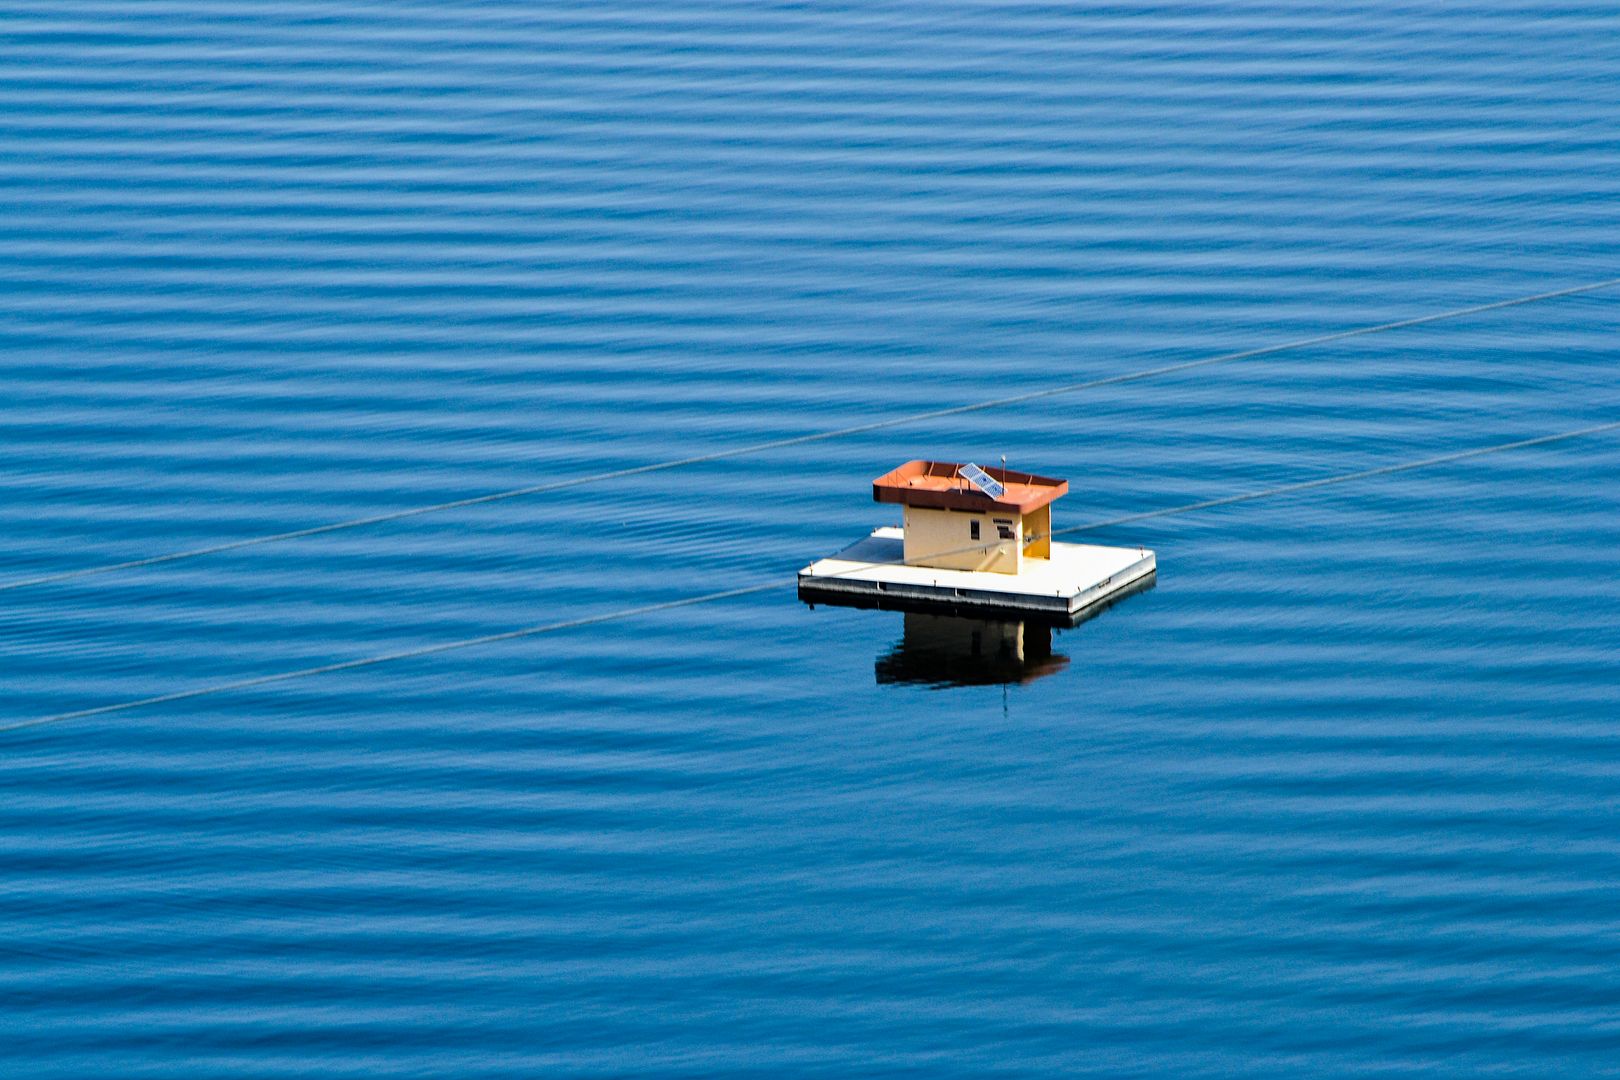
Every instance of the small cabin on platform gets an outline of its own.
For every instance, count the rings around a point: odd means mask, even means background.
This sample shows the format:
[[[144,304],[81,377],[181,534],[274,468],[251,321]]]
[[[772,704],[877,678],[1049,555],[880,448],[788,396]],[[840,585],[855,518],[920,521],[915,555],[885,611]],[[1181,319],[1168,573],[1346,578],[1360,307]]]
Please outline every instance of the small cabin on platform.
[[[798,573],[800,599],[849,606],[869,606],[1052,621],[1069,626],[1113,600],[1152,586],[1156,571],[1156,554],[1144,548],[1053,542],[1050,504],[1069,490],[1064,480],[1002,469],[984,469],[974,464],[912,460],[872,482],[876,502],[901,505],[905,527],[882,526],[836,554],[813,561]]]
[[[903,507],[903,556],[906,565],[1015,575],[1024,572],[1026,561],[1050,559],[1051,503],[1069,491],[1067,481],[1015,471],[959,463],[912,460],[873,481],[874,501],[899,504]]]

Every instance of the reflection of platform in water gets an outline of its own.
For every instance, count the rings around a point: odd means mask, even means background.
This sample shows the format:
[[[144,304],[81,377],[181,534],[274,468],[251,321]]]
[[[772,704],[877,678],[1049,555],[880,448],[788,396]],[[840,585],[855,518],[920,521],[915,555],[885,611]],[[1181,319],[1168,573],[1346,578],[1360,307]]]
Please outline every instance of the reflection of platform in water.
[[[983,607],[971,606],[944,613],[938,601],[911,602],[904,598],[861,595],[816,596],[811,604],[904,611],[903,639],[874,664],[878,684],[919,684],[939,687],[1025,683],[1063,670],[1070,663],[1067,656],[1052,651],[1053,634],[1097,616],[1123,599],[1153,588],[1157,577],[1151,573],[1105,601],[1070,616],[1043,617],[1006,611],[999,618],[985,619]]]
[[[918,684],[936,686],[964,686],[1024,683],[1061,671],[1070,663],[1067,656],[1052,653],[1052,626],[1018,621],[994,621],[915,612],[905,613],[903,639],[874,664],[878,684]]]

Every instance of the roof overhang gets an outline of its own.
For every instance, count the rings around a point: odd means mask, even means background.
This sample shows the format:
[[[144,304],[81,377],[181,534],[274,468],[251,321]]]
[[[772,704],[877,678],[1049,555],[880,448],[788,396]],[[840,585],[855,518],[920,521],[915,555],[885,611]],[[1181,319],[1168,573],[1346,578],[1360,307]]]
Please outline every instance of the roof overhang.
[[[1006,487],[1003,497],[993,498],[981,491],[960,474],[961,463],[920,460],[910,461],[873,481],[873,500],[882,503],[894,503],[919,508],[989,512],[995,510],[1026,514],[1044,507],[1068,492],[1068,481],[1005,469],[985,467],[984,471]]]

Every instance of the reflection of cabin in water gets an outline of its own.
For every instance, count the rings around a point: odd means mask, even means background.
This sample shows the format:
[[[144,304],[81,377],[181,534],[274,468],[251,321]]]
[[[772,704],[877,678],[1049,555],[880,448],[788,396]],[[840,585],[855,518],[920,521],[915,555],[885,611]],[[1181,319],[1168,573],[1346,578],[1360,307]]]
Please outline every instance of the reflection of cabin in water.
[[[873,481],[873,498],[880,503],[897,503],[903,506],[904,560],[907,565],[1008,574],[1022,573],[1026,559],[1050,559],[1051,503],[1069,491],[1067,481],[1020,472],[914,459]],[[992,483],[975,482],[975,477],[987,477]]]
[[[1052,627],[1041,622],[995,621],[908,612],[904,616],[904,636],[887,655],[879,657],[873,667],[878,684],[915,684],[942,687],[1025,683],[1062,670],[1070,663],[1066,656],[1052,651]]]

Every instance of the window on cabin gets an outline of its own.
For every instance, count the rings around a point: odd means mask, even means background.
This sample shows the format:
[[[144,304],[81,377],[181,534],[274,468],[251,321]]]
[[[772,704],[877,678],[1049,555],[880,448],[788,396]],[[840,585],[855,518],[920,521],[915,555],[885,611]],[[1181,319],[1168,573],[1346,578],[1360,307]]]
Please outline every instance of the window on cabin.
[[[977,540],[981,539],[980,528],[980,523],[977,519],[969,521],[970,531],[970,539]]]

